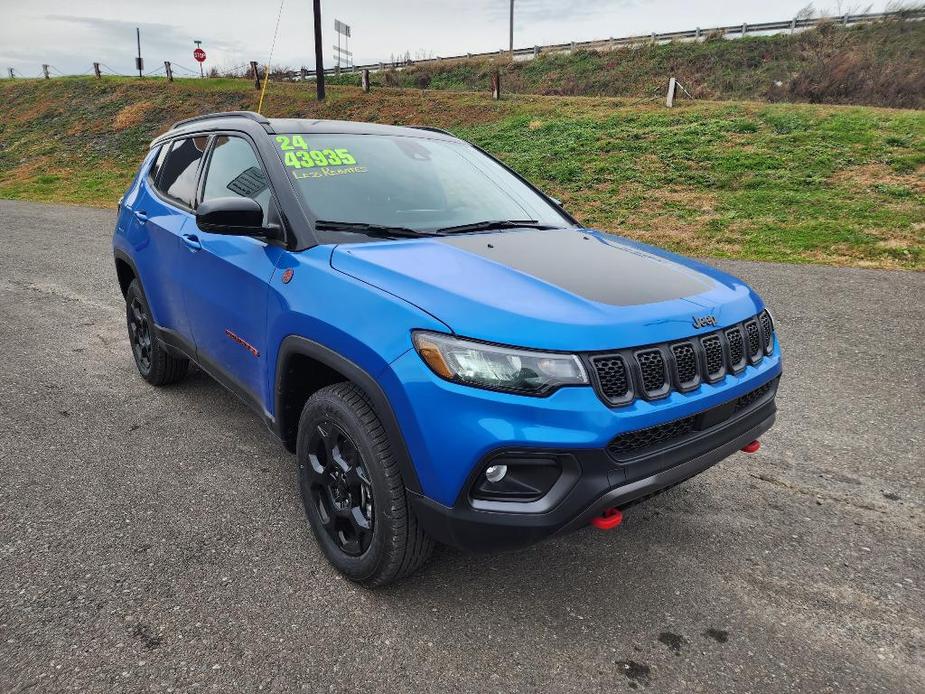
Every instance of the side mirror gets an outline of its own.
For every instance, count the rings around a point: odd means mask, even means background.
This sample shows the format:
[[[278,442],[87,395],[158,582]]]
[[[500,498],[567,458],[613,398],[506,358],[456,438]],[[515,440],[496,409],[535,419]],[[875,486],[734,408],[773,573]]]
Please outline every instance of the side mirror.
[[[266,228],[263,223],[264,212],[260,205],[254,199],[243,197],[224,197],[203,201],[196,210],[196,224],[202,230],[218,234],[252,236],[259,236],[276,239],[280,237],[279,228],[274,225]]]

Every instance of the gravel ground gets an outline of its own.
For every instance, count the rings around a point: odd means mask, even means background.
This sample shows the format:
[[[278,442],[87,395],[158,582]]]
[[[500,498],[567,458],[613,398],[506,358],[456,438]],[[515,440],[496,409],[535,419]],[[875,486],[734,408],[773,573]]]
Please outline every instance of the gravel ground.
[[[786,356],[778,422],[756,456],[736,455],[673,491],[631,510],[622,528],[607,533],[589,529],[515,553],[475,557],[443,549],[421,573],[398,585],[371,593],[343,580],[329,567],[309,534],[297,492],[294,461],[236,398],[198,371],[175,388],[152,389],[139,378],[131,360],[109,246],[113,211],[0,201],[0,654],[0,691],[503,691],[644,690],[663,692],[925,691],[925,488],[922,465],[925,319],[925,274],[734,262],[716,263],[753,283],[775,311]]]

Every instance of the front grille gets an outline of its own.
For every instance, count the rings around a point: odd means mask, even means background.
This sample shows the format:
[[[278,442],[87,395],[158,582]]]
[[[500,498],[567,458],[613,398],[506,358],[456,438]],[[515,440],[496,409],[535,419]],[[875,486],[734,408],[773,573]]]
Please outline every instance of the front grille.
[[[694,429],[695,416],[691,416],[679,420],[620,435],[613,439],[607,449],[614,454],[625,454],[670,441],[686,435]]]
[[[749,360],[754,363],[761,360],[763,349],[760,330],[757,321],[751,320],[745,324]]]
[[[729,348],[729,354],[730,366],[733,371],[739,371],[744,366],[745,358],[745,349],[741,329],[737,327],[726,331],[726,337]]]
[[[706,357],[707,373],[709,380],[717,379],[725,374],[725,359],[721,340],[718,334],[712,334],[701,339],[701,343]]]
[[[624,359],[620,356],[597,357],[592,359],[600,390],[605,399],[614,404],[621,402],[632,396],[629,377]]]
[[[770,354],[773,349],[773,324],[769,311],[765,310],[759,315],[759,319],[763,336],[763,342],[765,354]]]
[[[672,353],[675,359],[679,385],[683,388],[688,388],[696,385],[699,379],[698,359],[692,343],[684,343],[676,344],[672,346]]]
[[[664,358],[660,349],[653,349],[637,352],[636,358],[642,377],[643,390],[651,397],[659,395],[665,390],[668,383],[668,374]]]
[[[585,356],[598,396],[610,406],[626,405],[638,397],[653,400],[668,396],[672,390],[687,392],[698,389],[702,382],[719,383],[728,373],[740,374],[749,364],[756,365],[773,351],[773,322],[767,311],[728,327],[678,342],[646,346],[636,349],[624,349],[610,353],[593,353]]]
[[[750,408],[763,399],[776,388],[779,379],[775,379],[732,401],[713,407],[703,412],[666,423],[618,435],[606,446],[609,454],[618,459],[627,460],[668,445],[696,432],[705,431],[721,425],[739,413]]]

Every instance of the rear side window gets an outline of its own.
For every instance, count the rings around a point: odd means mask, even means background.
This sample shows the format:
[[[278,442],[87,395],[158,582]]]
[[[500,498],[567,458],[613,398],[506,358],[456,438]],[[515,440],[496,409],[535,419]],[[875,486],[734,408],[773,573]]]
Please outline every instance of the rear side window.
[[[206,174],[202,200],[236,196],[252,198],[260,204],[264,212],[264,218],[266,222],[271,194],[266,176],[254,151],[249,143],[240,137],[219,136],[215,139]]]
[[[195,198],[199,166],[208,143],[207,135],[174,141],[167,156],[160,168],[159,176],[156,180],[156,188],[164,194],[188,207],[193,207]]]

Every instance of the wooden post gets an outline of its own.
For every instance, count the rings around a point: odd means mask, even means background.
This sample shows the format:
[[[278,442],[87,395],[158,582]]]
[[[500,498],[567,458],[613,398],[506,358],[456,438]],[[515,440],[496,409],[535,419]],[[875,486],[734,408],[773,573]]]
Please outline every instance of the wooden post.
[[[49,65],[47,64],[43,64],[42,67],[42,71],[45,79],[50,79],[49,69]]]
[[[495,101],[500,99],[500,74],[498,70],[495,70],[492,74],[491,79],[492,97]]]
[[[370,72],[368,69],[364,69],[362,73],[361,80],[361,86],[363,91],[368,93],[370,90]]]
[[[95,76],[97,79],[101,79],[101,74],[100,63],[98,62],[94,62],[93,64],[93,68]]]
[[[675,94],[677,87],[676,77],[671,77],[669,81],[668,91],[666,97],[666,105],[668,108],[672,108]]]
[[[165,70],[167,78],[169,82],[173,82],[173,78],[172,67],[170,61],[164,61]]]
[[[261,83],[259,74],[259,70],[257,61],[252,61],[250,62],[253,79],[254,77],[255,88],[259,90],[261,87]]]

